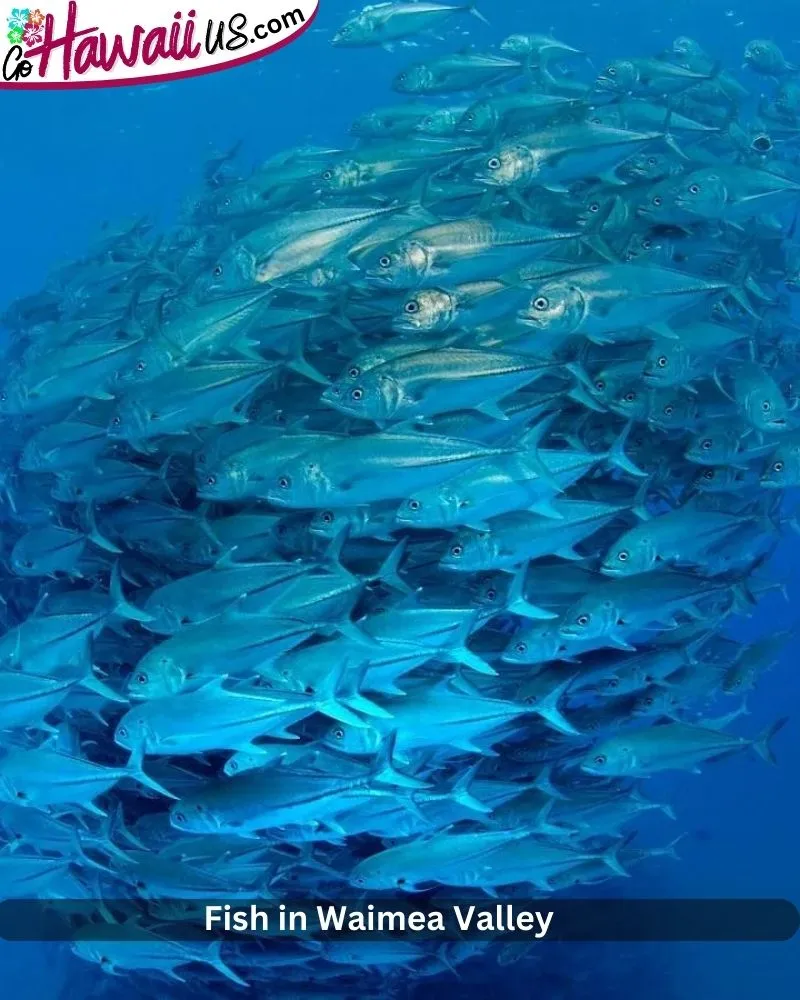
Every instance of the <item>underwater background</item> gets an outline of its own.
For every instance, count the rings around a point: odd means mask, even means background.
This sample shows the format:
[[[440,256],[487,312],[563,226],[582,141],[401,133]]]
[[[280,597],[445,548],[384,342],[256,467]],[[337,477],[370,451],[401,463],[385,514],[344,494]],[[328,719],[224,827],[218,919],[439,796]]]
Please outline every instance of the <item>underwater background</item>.
[[[370,107],[394,101],[390,80],[416,54],[412,51],[352,50],[331,48],[330,36],[350,12],[349,2],[322,0],[315,24],[297,42],[251,65],[165,85],[43,93],[0,93],[0,186],[4,203],[0,243],[0,309],[13,299],[37,291],[50,268],[81,253],[104,222],[145,215],[170,225],[186,198],[202,181],[202,166],[210,153],[244,139],[243,160],[256,163],[285,148],[306,143],[338,145],[352,120]],[[683,831],[679,863],[667,858],[650,861],[612,889],[634,896],[781,897],[800,902],[800,865],[798,861],[800,734],[797,717],[799,686],[796,641],[750,696],[746,732],[757,732],[780,714],[793,717],[777,742],[778,768],[769,768],[749,753],[705,767],[702,778],[682,773],[651,779],[647,795],[672,802],[678,820],[647,819],[667,841]],[[555,1000],[577,997],[653,998],[657,1000],[785,1000],[796,997],[800,988],[800,938],[785,944],[539,945],[543,957],[510,966],[470,966],[469,982],[437,980],[437,995],[534,996]],[[598,68],[608,57],[657,53],[677,35],[689,35],[728,67],[738,71],[745,43],[754,36],[778,40],[788,60],[800,61],[800,9],[785,0],[748,0],[732,9],[716,0],[520,2],[516,0],[486,0],[480,5],[491,26],[462,22],[446,31],[450,48],[463,32],[463,44],[490,44],[518,30],[551,34],[589,53]],[[102,973],[70,956],[65,947],[0,943],[0,971],[4,996],[87,997]],[[789,600],[768,594],[750,620],[736,625],[740,640],[796,624],[800,597],[800,540],[788,532],[772,564],[772,574],[786,583]],[[100,996],[140,996],[121,979],[108,979]]]

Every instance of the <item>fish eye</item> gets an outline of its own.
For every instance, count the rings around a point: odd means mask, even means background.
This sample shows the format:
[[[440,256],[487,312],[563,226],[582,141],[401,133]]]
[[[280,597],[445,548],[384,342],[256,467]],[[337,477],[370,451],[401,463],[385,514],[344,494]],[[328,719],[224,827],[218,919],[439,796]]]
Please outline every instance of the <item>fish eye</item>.
[[[653,166],[657,165],[657,160],[656,158],[651,156],[652,157],[648,157],[647,161],[648,165]]]
[[[607,686],[614,689],[619,686],[619,678],[613,677],[608,679]]]
[[[228,763],[228,771],[234,772],[238,770],[239,766],[238,762],[234,759]]]
[[[329,524],[333,523],[334,517],[333,513],[329,511],[322,512],[321,519],[324,524]]]
[[[597,380],[594,384],[595,384],[595,388],[599,391],[603,391],[605,389],[606,385],[605,381],[601,380]]]
[[[711,439],[704,439],[701,443],[701,449],[707,451],[711,449],[713,443]]]
[[[337,727],[337,728],[333,730],[332,734],[334,738],[338,741],[344,740],[345,732],[341,727]]]
[[[121,426],[122,421],[120,417],[115,415],[112,419],[112,425],[117,427]]]
[[[599,203],[595,202],[594,202],[589,205],[589,211],[593,213],[597,213],[599,211],[600,207]]]
[[[772,149],[772,142],[769,136],[762,135],[755,137],[751,145],[754,150],[755,151],[763,153],[768,152]]]
[[[636,398],[636,392],[629,392],[624,395],[624,400],[628,402],[633,402]]]
[[[486,593],[487,600],[494,601],[497,596],[497,592],[494,588],[490,588]]]
[[[657,207],[661,206],[663,202],[663,198],[659,195],[655,195],[652,200],[652,204]]]
[[[643,240],[641,245],[644,249],[648,249],[652,248],[652,241],[648,239],[644,240]]]
[[[658,367],[663,368],[667,367],[668,360],[666,356],[663,355],[658,357],[657,362]]]
[[[516,652],[520,654],[525,654],[528,648],[527,643],[523,642],[518,642],[514,647]]]
[[[590,616],[587,614],[583,614],[577,617],[576,622],[579,626],[584,627],[588,624],[590,620]]]
[[[696,183],[692,183],[688,189],[690,194],[697,195],[700,191],[700,186]]]
[[[419,303],[415,300],[411,300],[406,303],[404,308],[406,313],[413,314],[419,311]]]
[[[186,823],[186,815],[182,812],[178,812],[174,814],[174,818],[177,823],[184,824]]]
[[[27,559],[20,561],[20,564],[23,568],[30,569],[34,567],[34,563],[31,560]]]
[[[495,156],[490,158],[487,162],[487,167],[491,170],[495,170],[499,169],[501,165],[501,160]]]
[[[616,68],[613,66],[609,66],[606,71],[607,75],[608,75],[612,77],[616,76],[617,72]]]
[[[137,674],[137,683],[142,684],[148,684],[149,680],[147,673],[141,672]]]
[[[385,255],[380,258],[378,263],[381,268],[386,269],[391,266],[391,258],[387,255]]]
[[[643,704],[647,707],[652,707],[654,703],[654,699],[652,697],[648,697],[644,699],[643,700]]]
[[[629,554],[627,550],[621,550],[618,554],[618,560],[621,562],[625,562],[629,559]]]
[[[232,202],[230,197],[226,197],[223,201],[223,205],[224,207],[228,207],[230,206]]]
[[[396,885],[401,886],[405,885],[407,881],[405,877],[398,877],[396,880]]]
[[[715,471],[712,469],[706,469],[703,473],[703,477],[708,481],[714,480],[715,476]]]
[[[141,372],[145,371],[146,367],[146,362],[139,360],[136,365],[136,371]]]
[[[598,766],[602,766],[606,764],[607,760],[606,755],[598,754],[593,759],[594,764]]]
[[[602,119],[598,117],[593,117],[595,118],[590,119],[590,123],[595,124],[602,124]]]
[[[461,556],[463,552],[463,547],[458,544],[451,546],[450,553],[451,555],[457,558]]]
[[[206,478],[206,483],[208,486],[212,486],[216,485],[217,481],[216,476],[212,475],[208,475]]]
[[[670,416],[674,413],[674,408],[672,404],[668,404],[664,407],[663,412],[665,416]]]
[[[126,727],[119,727],[117,731],[119,737],[124,739],[128,737],[128,731]]]
[[[771,404],[768,400],[764,400],[761,405],[762,411],[765,412],[769,412],[771,409]]]
[[[214,267],[213,272],[213,277],[221,277],[223,273],[223,267],[219,264]]]
[[[778,461],[774,462],[772,468],[774,472],[780,473],[784,469],[784,465],[783,461]]]
[[[278,485],[280,489],[285,490],[289,489],[291,484],[291,479],[287,476],[281,476],[278,480]]]
[[[331,170],[327,170],[322,173],[322,179],[325,181],[329,181],[333,178],[333,173]]]
[[[533,300],[533,305],[534,309],[538,311],[542,311],[546,310],[549,306],[549,300],[543,296],[539,296]]]
[[[475,114],[471,112],[470,112],[465,115],[465,121],[470,122],[474,122],[475,118]]]
[[[409,509],[413,511],[418,511],[421,507],[421,503],[417,500],[413,499],[408,502]]]
[[[360,401],[363,397],[364,394],[362,388],[354,388],[351,392],[351,398],[356,401]]]

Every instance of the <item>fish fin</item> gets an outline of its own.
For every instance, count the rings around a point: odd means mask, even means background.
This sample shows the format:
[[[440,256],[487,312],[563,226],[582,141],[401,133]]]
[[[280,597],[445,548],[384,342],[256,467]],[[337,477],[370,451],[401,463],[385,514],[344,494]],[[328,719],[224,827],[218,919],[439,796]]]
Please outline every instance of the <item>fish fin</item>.
[[[552,553],[556,556],[567,561],[582,561],[585,557],[576,552],[572,546],[564,546]]]
[[[143,623],[153,622],[154,616],[140,609],[128,601],[123,592],[119,560],[112,566],[109,588],[114,607],[114,613],[126,619]]]
[[[222,975],[229,980],[238,985],[249,988],[250,984],[238,976],[223,960],[221,954],[221,950],[222,940],[216,940],[209,947],[206,961]]]
[[[526,562],[515,570],[510,587],[506,604],[508,610],[519,616],[535,620],[551,620],[557,618],[558,614],[538,607],[528,602],[524,595],[524,586],[527,575],[528,564]]]
[[[630,877],[630,873],[624,868],[619,859],[618,854],[619,850],[625,845],[625,839],[612,844],[604,851],[599,856],[599,860],[602,860],[615,873],[624,877]]]
[[[360,645],[375,648],[381,648],[381,643],[362,628],[359,622],[354,622],[348,616],[336,623],[336,630],[342,635],[348,639]]]
[[[127,767],[130,776],[156,793],[172,800],[176,800],[179,797],[170,792],[143,771],[144,743],[143,739],[137,742],[131,752]]]
[[[399,574],[399,569],[407,550],[408,538],[404,537],[396,543],[379,570],[375,578],[404,594],[413,594],[412,590],[402,579]]]
[[[397,770],[393,762],[394,752],[396,744],[397,733],[394,729],[382,742],[375,760],[371,769],[372,781],[412,789],[420,789],[429,788],[430,784],[413,777]]]
[[[336,697],[339,704],[344,704],[355,711],[365,715],[383,719],[393,719],[393,714],[361,694],[361,687],[370,662],[366,661],[354,669],[345,668],[337,690]],[[358,723],[363,727],[363,722]]]
[[[656,323],[647,324],[646,329],[660,337],[671,340],[679,340],[679,335],[665,322],[654,322]]]
[[[607,461],[613,466],[629,474],[639,477],[646,477],[647,473],[640,469],[625,453],[625,447],[633,422],[629,421],[625,426],[618,437],[613,444],[607,455]]]
[[[572,735],[580,735],[579,731],[563,716],[558,707],[559,703],[575,679],[578,674],[572,674],[554,688],[538,703],[532,707],[532,711],[539,716],[553,728],[560,732]]]
[[[468,7],[468,13],[475,17],[486,25],[490,25],[490,21],[473,5]]]
[[[777,760],[772,749],[771,742],[774,737],[784,726],[788,721],[788,717],[781,717],[765,729],[763,733],[754,741],[753,748],[765,761],[773,765],[777,764]]]
[[[93,504],[89,501],[84,509],[84,514],[88,530],[88,537],[96,546],[106,551],[117,555],[121,554],[122,550],[102,535],[97,526],[94,514]]]
[[[499,421],[508,421],[509,417],[495,402],[488,400],[474,406],[476,410],[484,415]]]
[[[481,765],[480,761],[479,763],[470,768],[455,781],[449,794],[452,800],[463,807],[484,814],[489,814],[493,811],[492,807],[485,804],[474,797],[470,792],[470,787]]]

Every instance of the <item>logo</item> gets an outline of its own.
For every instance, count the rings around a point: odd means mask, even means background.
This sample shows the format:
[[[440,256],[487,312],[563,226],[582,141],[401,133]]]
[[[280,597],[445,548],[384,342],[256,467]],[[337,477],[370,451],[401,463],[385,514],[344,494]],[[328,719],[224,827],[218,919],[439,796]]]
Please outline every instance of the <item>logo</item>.
[[[311,25],[320,0],[199,0],[184,11],[168,0],[139,0],[132,4],[110,4],[105,0],[48,0],[47,9],[12,7],[6,19],[6,31],[0,35],[0,88],[38,89],[79,88],[157,83],[217,71],[260,58],[294,40]]]

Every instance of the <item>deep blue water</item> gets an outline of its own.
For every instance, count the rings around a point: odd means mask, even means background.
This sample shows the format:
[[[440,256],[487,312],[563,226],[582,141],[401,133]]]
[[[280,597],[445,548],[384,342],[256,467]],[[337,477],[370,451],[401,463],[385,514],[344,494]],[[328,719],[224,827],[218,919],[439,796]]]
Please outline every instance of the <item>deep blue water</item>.
[[[309,141],[336,144],[355,115],[390,98],[390,77],[417,53],[332,49],[328,38],[350,9],[342,0],[322,0],[316,23],[300,40],[272,56],[240,68],[164,86],[34,94],[1,92],[0,184],[4,205],[0,251],[0,304],[38,289],[49,267],[79,253],[104,221],[146,214],[168,223],[200,180],[203,158],[244,138],[246,157],[256,162],[284,148]],[[780,767],[773,769],[747,754],[704,768],[703,776],[681,775],[662,781],[678,815],[676,824],[659,818],[658,835],[667,840],[684,831],[680,864],[667,859],[644,864],[623,888],[632,895],[715,896],[780,896],[800,901],[798,852],[800,740],[797,647],[793,643],[750,699],[751,714],[736,729],[755,733],[779,714],[794,717],[775,743]],[[731,68],[738,69],[746,41],[757,36],[778,40],[789,60],[800,61],[800,14],[794,1],[754,0],[728,8],[736,0],[672,0],[668,3],[570,0],[538,5],[512,0],[488,0],[482,6],[492,23],[490,28],[469,22],[464,42],[494,42],[514,31],[548,32],[590,52],[598,67],[606,57],[656,52],[678,35],[690,35]],[[800,986],[800,941],[785,944],[565,947],[559,958],[565,977],[585,982],[585,996],[654,997],[674,1000],[791,1000]],[[49,947],[0,945],[4,996],[54,997],[73,965]],[[773,571],[787,584],[789,601],[769,597],[740,629],[742,639],[795,623],[800,599],[800,543],[790,535],[775,561]],[[488,997],[512,987],[522,996],[567,997],[553,976],[537,985],[535,963],[485,971]]]

